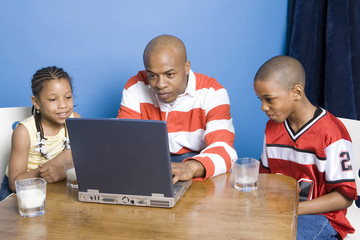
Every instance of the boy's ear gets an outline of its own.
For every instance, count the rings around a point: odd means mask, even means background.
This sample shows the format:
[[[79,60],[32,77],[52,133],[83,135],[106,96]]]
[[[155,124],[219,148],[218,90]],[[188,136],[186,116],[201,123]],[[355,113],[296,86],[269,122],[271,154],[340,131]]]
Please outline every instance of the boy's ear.
[[[304,90],[302,86],[298,84],[297,84],[293,87],[292,92],[293,96],[295,101],[297,101],[301,99],[304,93]]]
[[[32,96],[31,99],[33,106],[37,109],[41,108],[40,107],[38,101],[35,96]]]

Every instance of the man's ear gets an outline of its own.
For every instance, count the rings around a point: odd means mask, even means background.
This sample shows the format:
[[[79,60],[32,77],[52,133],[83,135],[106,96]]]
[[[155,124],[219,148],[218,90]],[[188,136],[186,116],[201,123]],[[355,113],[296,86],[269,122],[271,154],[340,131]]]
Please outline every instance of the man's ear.
[[[296,101],[300,100],[303,96],[304,92],[304,90],[302,86],[298,84],[296,84],[292,89],[292,93],[295,101]]]
[[[188,75],[190,70],[190,64],[191,66],[190,61],[186,61],[185,64],[185,71],[186,75]]]

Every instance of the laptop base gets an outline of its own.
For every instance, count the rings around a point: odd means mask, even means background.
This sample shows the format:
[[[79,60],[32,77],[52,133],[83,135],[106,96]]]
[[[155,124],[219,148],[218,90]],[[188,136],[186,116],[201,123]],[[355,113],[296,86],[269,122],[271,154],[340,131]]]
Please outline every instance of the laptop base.
[[[129,205],[138,206],[157,207],[170,208],[174,207],[177,202],[192,184],[192,180],[184,182],[180,182],[184,185],[174,197],[166,197],[162,194],[153,193],[151,196],[127,195],[121,194],[113,194],[101,193],[97,190],[92,189],[88,189],[87,192],[79,191],[78,194],[78,200],[82,202],[100,203],[120,205]]]

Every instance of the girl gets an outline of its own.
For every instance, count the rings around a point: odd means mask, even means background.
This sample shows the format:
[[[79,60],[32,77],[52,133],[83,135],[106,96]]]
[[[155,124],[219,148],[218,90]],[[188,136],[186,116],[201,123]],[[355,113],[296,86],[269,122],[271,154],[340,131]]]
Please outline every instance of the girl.
[[[73,97],[71,80],[67,73],[61,68],[53,67],[47,67],[37,71],[34,75],[32,81],[32,89],[33,95],[31,98],[33,105],[32,111],[33,115],[18,124],[13,133],[12,138],[12,143],[8,173],[5,177],[2,185],[0,201],[15,190],[15,180],[20,179],[37,177],[41,177],[49,183],[57,182],[66,178],[63,164],[63,160],[67,158],[72,158],[65,121],[68,117],[81,117],[78,113],[73,112]]]

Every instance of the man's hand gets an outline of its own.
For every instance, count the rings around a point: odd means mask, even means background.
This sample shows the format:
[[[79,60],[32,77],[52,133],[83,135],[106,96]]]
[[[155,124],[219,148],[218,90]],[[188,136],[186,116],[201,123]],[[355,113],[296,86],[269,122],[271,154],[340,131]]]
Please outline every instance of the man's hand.
[[[174,184],[179,181],[186,181],[190,180],[195,177],[203,177],[205,174],[205,169],[203,165],[199,162],[195,160],[188,160],[187,162],[181,163],[172,162],[171,164],[172,170],[173,180],[173,184]]]
[[[65,172],[63,166],[49,165],[43,164],[41,164],[39,165],[40,175],[46,182],[51,183],[57,182],[66,178]]]

